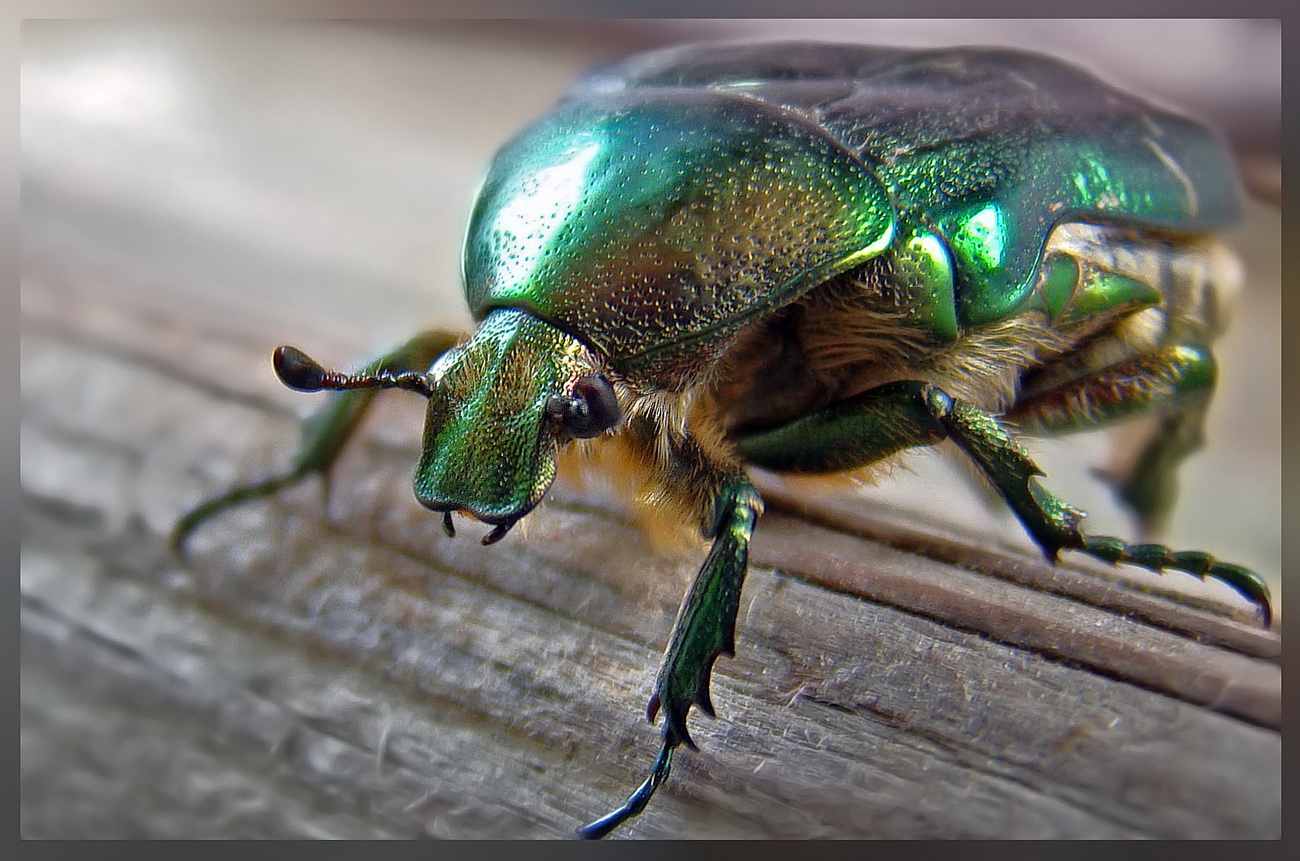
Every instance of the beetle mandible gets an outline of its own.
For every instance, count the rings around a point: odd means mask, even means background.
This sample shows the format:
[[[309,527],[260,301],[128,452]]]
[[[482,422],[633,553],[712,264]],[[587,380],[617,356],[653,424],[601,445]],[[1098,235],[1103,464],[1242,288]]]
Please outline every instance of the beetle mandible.
[[[224,508],[328,471],[378,388],[402,388],[429,399],[423,446],[414,481],[416,497],[454,534],[455,511],[491,525],[484,544],[500,539],[547,494],[561,450],[610,450],[637,478],[640,499],[698,527],[712,546],[683,604],[650,700],[648,717],[664,714],[661,749],[647,779],[619,809],[579,830],[597,838],[639,813],[668,774],[678,746],[695,747],[686,724],[691,707],[713,714],[708,688],[715,659],[730,653],[750,537],[764,506],[744,467],[791,473],[833,473],[862,469],[911,448],[951,440],[977,467],[1051,561],[1064,551],[1223,581],[1257,604],[1269,624],[1269,590],[1257,574],[1202,554],[1083,533],[1081,512],[1050,493],[1011,429],[1032,434],[1087,430],[1149,411],[1161,426],[1115,489],[1143,525],[1157,526],[1174,501],[1176,465],[1197,447],[1216,372],[1210,345],[1222,327],[1222,294],[1234,275],[1233,257],[1210,235],[1237,216],[1238,192],[1228,156],[1212,132],[1048,57],[997,48],[910,49],[793,42],[679,47],[640,55],[594,70],[496,155],[471,214],[463,259],[464,288],[479,328],[466,342],[443,331],[426,332],[352,374],[328,371],[293,346],[275,350],[274,371],[291,389],[337,392],[310,421],[290,472],[206,501],[176,524],[177,548],[201,521]]]

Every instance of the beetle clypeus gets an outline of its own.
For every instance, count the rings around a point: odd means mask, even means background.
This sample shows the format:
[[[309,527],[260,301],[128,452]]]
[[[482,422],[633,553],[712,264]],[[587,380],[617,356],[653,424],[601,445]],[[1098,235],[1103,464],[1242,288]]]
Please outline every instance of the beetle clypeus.
[[[353,374],[331,373],[292,346],[275,351],[274,370],[294,390],[338,392],[309,422],[291,472],[207,501],[177,523],[175,544],[215,511],[328,470],[378,388],[403,388],[426,396],[429,407],[414,492],[453,535],[453,511],[492,525],[483,543],[496,542],[546,495],[561,450],[610,453],[637,478],[638,499],[696,525],[713,544],[680,613],[650,700],[649,719],[664,711],[661,749],[648,778],[620,808],[579,831],[598,838],[641,811],[669,772],[676,747],[694,747],[686,722],[692,705],[712,715],[708,686],[716,657],[730,653],[749,539],[764,505],[743,470],[748,463],[779,472],[824,473],[858,470],[913,447],[951,440],[975,463],[1051,561],[1063,548],[1155,570],[1175,569],[1226,582],[1270,615],[1269,592],[1257,574],[1207,555],[1082,533],[1082,514],[1040,486],[1036,467],[1011,433],[1067,433],[1151,411],[1160,424],[1130,472],[1116,480],[1118,496],[1144,526],[1157,526],[1173,502],[1176,465],[1197,447],[1216,371],[1209,346],[1221,327],[1222,288],[1235,276],[1234,259],[1209,234],[1237,216],[1237,190],[1229,159],[1212,133],[1050,58],[995,48],[918,50],[812,43],[683,47],[641,55],[596,70],[573,86],[555,110],[516,136],[495,158],[471,216],[463,261],[464,287],[479,328],[466,342],[441,331],[426,332]]]

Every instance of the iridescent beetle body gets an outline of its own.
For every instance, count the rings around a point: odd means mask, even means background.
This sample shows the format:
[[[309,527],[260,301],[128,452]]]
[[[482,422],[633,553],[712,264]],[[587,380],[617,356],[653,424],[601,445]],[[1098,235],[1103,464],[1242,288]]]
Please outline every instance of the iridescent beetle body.
[[[639,501],[697,526],[713,545],[679,617],[649,708],[665,712],[662,750],[649,778],[622,808],[581,831],[597,837],[639,812],[668,773],[693,704],[712,714],[707,688],[716,656],[730,652],[749,539],[763,504],[743,471],[750,463],[780,472],[831,473],[866,468],[909,448],[951,439],[976,464],[1050,559],[1066,548],[1109,560],[1224,580],[1268,612],[1268,592],[1258,575],[1204,554],[1083,534],[1080,513],[1037,484],[1037,469],[1009,431],[1060,432],[1099,426],[1145,411],[1160,415],[1160,427],[1117,490],[1145,525],[1156,525],[1173,502],[1175,467],[1196,446],[1215,373],[1209,346],[1221,327],[1221,294],[1235,279],[1234,258],[1208,235],[1236,217],[1237,191],[1228,158],[1212,133],[1049,58],[999,49],[912,50],[809,43],[685,47],[643,55],[594,71],[497,155],[472,214],[464,254],[464,288],[480,328],[467,342],[430,331],[354,375],[328,372],[293,347],[276,351],[276,373],[302,390],[407,388],[430,399],[415,495],[453,531],[453,511],[494,525],[485,543],[498,540],[545,496],[562,450],[615,454]],[[177,540],[220,508],[328,469],[374,391],[341,391],[313,422],[292,473],[230,493],[195,510],[178,525]]]

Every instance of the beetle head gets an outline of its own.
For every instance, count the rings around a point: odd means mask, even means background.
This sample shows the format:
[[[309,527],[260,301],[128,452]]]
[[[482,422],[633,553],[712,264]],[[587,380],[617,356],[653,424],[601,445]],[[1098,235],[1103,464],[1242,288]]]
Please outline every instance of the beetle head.
[[[445,353],[428,372],[429,400],[422,455],[414,479],[415,496],[428,509],[449,513],[445,522],[450,529],[450,512],[459,511],[496,527],[484,543],[495,541],[539,502],[555,478],[557,449],[569,439],[594,437],[616,426],[620,418],[619,404],[595,354],[577,339],[527,313],[512,309],[499,309],[487,315],[470,341]]]

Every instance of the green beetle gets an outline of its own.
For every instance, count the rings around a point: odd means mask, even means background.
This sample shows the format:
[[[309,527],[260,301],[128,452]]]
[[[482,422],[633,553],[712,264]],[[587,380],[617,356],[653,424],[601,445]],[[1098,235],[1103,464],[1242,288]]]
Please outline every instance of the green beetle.
[[[611,457],[629,477],[637,501],[697,527],[713,545],[682,608],[649,704],[650,720],[663,709],[662,748],[648,778],[619,809],[579,831],[598,838],[641,811],[669,772],[675,748],[693,744],[686,722],[692,705],[712,715],[708,686],[716,657],[731,653],[750,536],[764,505],[745,473],[746,464],[786,473],[834,473],[866,468],[907,449],[950,439],[972,460],[1050,559],[1069,548],[1101,559],[1219,579],[1256,603],[1269,624],[1269,591],[1256,573],[1200,553],[1083,534],[1081,513],[1045,490],[1012,432],[1049,433],[1093,428],[1150,410],[1161,426],[1116,490],[1145,526],[1156,526],[1173,502],[1176,465],[1197,446],[1216,368],[1209,347],[1221,328],[1223,293],[1235,278],[1234,258],[1210,235],[1237,217],[1238,194],[1228,155],[1208,129],[1114,89],[1069,64],[1027,53],[987,48],[919,50],[799,42],[684,47],[641,55],[596,70],[574,85],[554,110],[518,135],[496,156],[471,215],[463,261],[464,286],[479,329],[464,343],[446,332],[427,332],[354,374],[327,371],[292,346],[275,351],[275,371],[293,389],[340,391],[310,422],[292,471],[202,504],[176,525],[176,545],[211,513],[328,470],[378,388],[405,388],[429,399],[423,449],[414,482],[416,495],[454,535],[453,511],[492,525],[483,543],[498,541],[547,494],[562,451]]]

